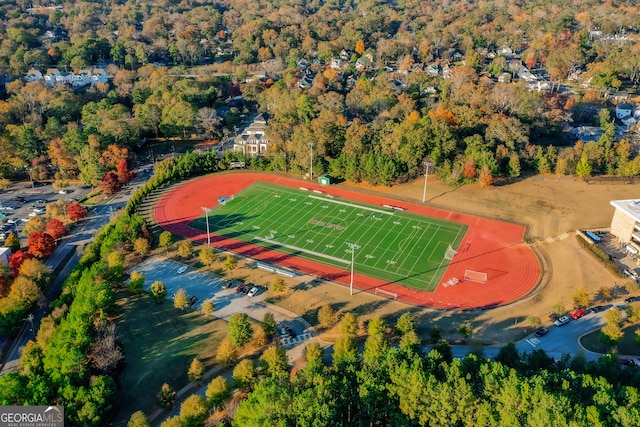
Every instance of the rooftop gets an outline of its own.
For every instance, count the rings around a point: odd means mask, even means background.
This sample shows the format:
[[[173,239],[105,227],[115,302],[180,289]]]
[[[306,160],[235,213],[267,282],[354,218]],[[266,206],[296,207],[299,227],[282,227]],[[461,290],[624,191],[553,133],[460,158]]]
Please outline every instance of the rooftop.
[[[628,200],[619,200],[611,201],[610,204],[617,209],[622,211],[637,221],[640,221],[640,199],[630,199]]]

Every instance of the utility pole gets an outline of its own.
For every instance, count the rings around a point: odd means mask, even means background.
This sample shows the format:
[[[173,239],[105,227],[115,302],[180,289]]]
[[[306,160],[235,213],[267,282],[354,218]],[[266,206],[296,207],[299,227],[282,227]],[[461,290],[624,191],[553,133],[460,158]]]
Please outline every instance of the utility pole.
[[[315,143],[308,143],[308,144],[310,148],[310,180],[313,181],[313,148],[315,145]]]
[[[426,201],[426,194],[427,182],[429,170],[433,165],[434,164],[426,161],[422,162],[425,166],[425,179],[424,186],[423,199],[423,203],[427,202]]]
[[[203,207],[200,208],[205,212],[206,223],[207,237],[207,244],[209,248],[210,246],[210,231],[208,218],[208,214],[211,210],[211,208]]]

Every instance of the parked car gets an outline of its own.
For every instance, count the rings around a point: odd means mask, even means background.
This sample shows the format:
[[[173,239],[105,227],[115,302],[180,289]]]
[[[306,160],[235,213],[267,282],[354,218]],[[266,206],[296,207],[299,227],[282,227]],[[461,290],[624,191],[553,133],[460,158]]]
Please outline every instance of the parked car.
[[[626,302],[624,303],[629,303],[633,302],[640,301],[640,296],[632,296],[634,297],[629,297],[624,300]]]
[[[536,329],[535,336],[537,337],[541,337],[547,334],[549,329],[542,327],[537,330]]]
[[[182,274],[187,271],[188,267],[187,266],[184,266],[180,267],[177,271],[178,274]]]
[[[247,295],[250,297],[256,296],[260,289],[254,286],[255,287],[252,287],[250,291],[249,291]]]
[[[254,285],[248,284],[244,286],[243,287],[241,291],[244,295],[246,295],[250,292]]]
[[[198,297],[194,296],[191,296],[189,299],[189,306],[191,307],[197,303],[198,301]]]
[[[585,310],[583,309],[577,309],[571,316],[572,318],[577,320],[585,315]]]
[[[61,190],[60,191],[59,189],[58,194],[67,194],[71,191],[63,189]]]
[[[247,285],[240,283],[236,289],[236,291],[234,292],[238,293],[242,292],[243,288],[247,286]]]
[[[595,313],[606,310],[604,306],[596,306],[591,308],[591,311]]]
[[[559,318],[553,323],[557,326],[561,326],[564,325],[570,321],[569,317],[565,316],[563,316]]]
[[[292,338],[296,338],[296,334],[292,329],[292,328],[287,325],[286,327],[285,325],[285,330],[288,335]]]

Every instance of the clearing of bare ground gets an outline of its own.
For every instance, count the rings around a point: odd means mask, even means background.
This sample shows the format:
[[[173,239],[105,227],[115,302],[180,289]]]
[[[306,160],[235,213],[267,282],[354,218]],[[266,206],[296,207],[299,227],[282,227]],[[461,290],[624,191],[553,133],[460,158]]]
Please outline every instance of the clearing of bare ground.
[[[599,288],[623,281],[615,277],[591,255],[580,248],[575,239],[575,229],[584,228],[609,227],[613,212],[609,200],[634,198],[640,196],[640,185],[589,185],[580,180],[558,179],[554,176],[537,176],[504,186],[483,188],[476,184],[452,187],[442,183],[435,177],[429,177],[427,189],[427,204],[435,207],[479,215],[527,225],[528,229],[526,237],[544,258],[545,276],[540,286],[527,298],[509,305],[489,310],[460,312],[424,309],[362,292],[350,296],[348,287],[325,282],[297,285],[276,303],[313,321],[318,308],[328,303],[342,312],[355,311],[363,322],[375,316],[384,316],[390,325],[402,313],[410,311],[416,314],[418,327],[423,333],[423,338],[437,324],[443,336],[451,340],[460,339],[456,328],[465,321],[471,321],[474,328],[473,340],[485,344],[501,344],[521,337],[535,328],[527,318],[536,316],[545,324],[550,323],[548,315],[556,305],[563,304],[569,311],[573,306],[573,293],[585,286],[594,296]],[[375,187],[340,184],[350,190],[372,192],[413,202],[421,202],[424,189],[424,179],[418,179],[409,183],[392,187]],[[336,338],[339,330],[334,328],[320,334],[321,339],[332,341]]]

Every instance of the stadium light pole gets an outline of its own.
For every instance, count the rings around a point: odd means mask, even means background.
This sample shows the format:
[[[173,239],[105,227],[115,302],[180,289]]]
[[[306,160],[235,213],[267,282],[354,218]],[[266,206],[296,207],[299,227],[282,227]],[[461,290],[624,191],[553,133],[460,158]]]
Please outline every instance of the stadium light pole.
[[[310,180],[313,181],[313,148],[315,145],[315,143],[308,143],[308,144],[310,148]]]
[[[200,208],[205,212],[206,223],[207,235],[207,244],[209,248],[210,246],[210,231],[209,227],[208,214],[211,210],[211,208],[203,207]]]
[[[426,201],[426,191],[427,183],[429,168],[433,166],[433,163],[431,163],[426,161],[422,163],[425,165],[425,179],[423,195],[423,203],[427,202]]]
[[[353,293],[354,271],[354,264],[355,250],[360,248],[360,246],[354,243],[347,243],[347,245],[350,249],[350,251],[352,255],[351,268],[350,289],[350,294],[352,297]]]

